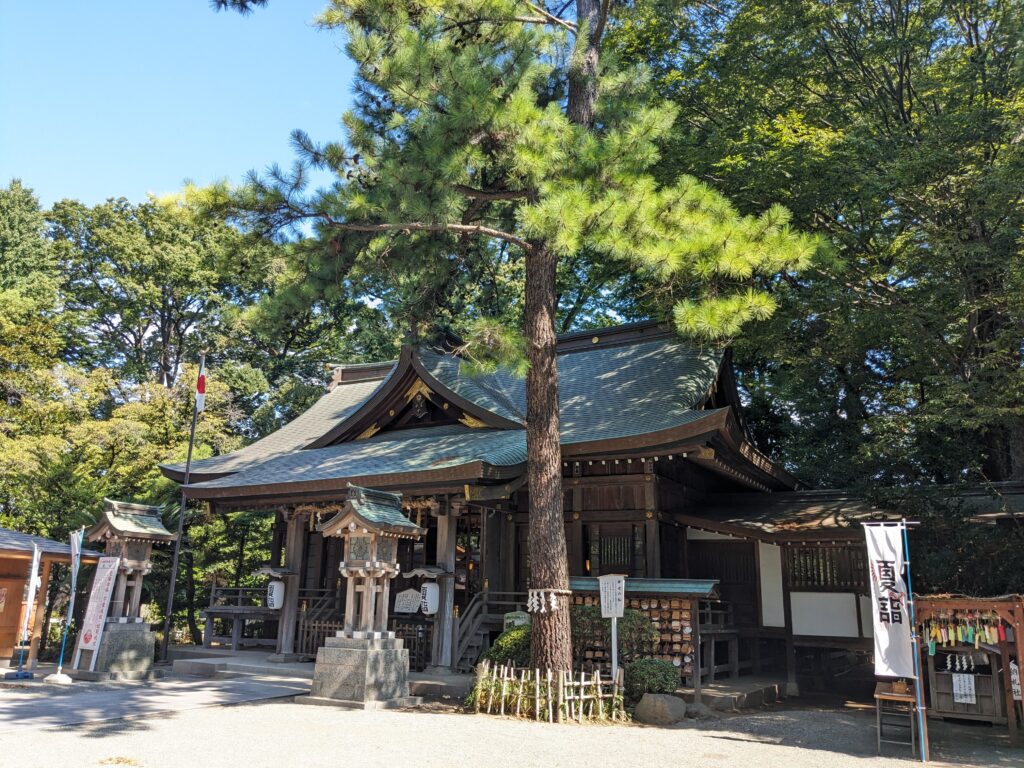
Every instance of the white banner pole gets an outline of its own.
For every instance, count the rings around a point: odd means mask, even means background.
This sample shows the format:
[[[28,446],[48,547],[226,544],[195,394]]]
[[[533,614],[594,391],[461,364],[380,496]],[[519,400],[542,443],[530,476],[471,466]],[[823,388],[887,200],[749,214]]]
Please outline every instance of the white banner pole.
[[[912,652],[914,661],[915,685],[915,690],[922,763],[930,760],[930,748],[926,723],[926,713],[923,698],[923,678],[920,668],[919,640],[915,615],[911,573],[911,560],[907,527],[907,522],[904,518],[901,525],[904,550],[909,613],[911,622],[911,632]]]

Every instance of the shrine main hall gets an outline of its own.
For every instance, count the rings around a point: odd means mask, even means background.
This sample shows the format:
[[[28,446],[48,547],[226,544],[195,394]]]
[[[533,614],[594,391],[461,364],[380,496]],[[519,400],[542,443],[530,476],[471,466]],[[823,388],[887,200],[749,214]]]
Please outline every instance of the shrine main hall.
[[[795,682],[797,653],[871,649],[871,624],[862,522],[883,513],[841,492],[809,489],[755,447],[746,428],[728,351],[696,347],[656,323],[641,323],[568,334],[559,339],[559,383],[566,550],[573,593],[587,594],[600,574],[628,574],[629,594],[646,609],[677,599],[692,599],[700,641],[668,628],[658,652],[691,675],[694,655],[705,678],[775,667]],[[281,429],[235,452],[194,461],[185,494],[219,512],[262,510],[274,517],[271,559],[262,573],[285,584],[281,605],[267,606],[265,587],[218,586],[207,614],[207,642],[265,646],[281,659],[310,657],[343,626],[345,591],[339,569],[342,541],[319,530],[344,506],[349,485],[401,493],[404,514],[426,535],[398,542],[399,573],[390,589],[389,629],[405,639],[413,668],[468,670],[500,629],[502,614],[523,607],[530,582],[527,548],[528,506],[525,381],[506,370],[469,376],[454,344],[405,346],[397,361],[335,366],[328,390],[314,405]],[[438,604],[428,612],[395,609],[396,596],[433,582]],[[164,465],[165,476],[183,483],[184,465]]]

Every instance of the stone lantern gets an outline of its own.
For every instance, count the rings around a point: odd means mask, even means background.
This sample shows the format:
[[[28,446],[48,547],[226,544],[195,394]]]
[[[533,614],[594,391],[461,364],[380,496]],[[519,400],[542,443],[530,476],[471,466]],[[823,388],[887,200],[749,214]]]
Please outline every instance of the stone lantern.
[[[148,676],[152,671],[155,646],[155,636],[140,615],[143,579],[152,569],[151,555],[154,544],[173,542],[177,536],[165,528],[161,521],[159,507],[104,499],[102,517],[85,535],[89,542],[103,543],[105,556],[119,558],[116,578],[99,647],[94,651],[96,660],[89,659],[90,672],[76,671],[76,677],[131,678]]]
[[[420,538],[426,532],[404,516],[401,506],[401,495],[349,485],[346,504],[336,515],[318,528],[325,535],[343,538],[343,559],[338,568],[347,580],[344,627],[318,651],[309,703],[325,703],[362,708],[374,708],[409,704],[408,688],[409,652],[387,627],[390,582],[398,573],[398,540]]]

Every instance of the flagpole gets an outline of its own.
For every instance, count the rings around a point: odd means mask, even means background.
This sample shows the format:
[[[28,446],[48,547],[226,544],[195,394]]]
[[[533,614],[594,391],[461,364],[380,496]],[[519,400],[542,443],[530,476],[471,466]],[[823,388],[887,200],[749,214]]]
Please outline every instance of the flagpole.
[[[61,675],[69,626],[72,619],[72,612],[75,600],[76,581],[78,564],[76,561],[74,547],[72,547],[72,561],[70,564],[70,591],[62,637],[60,653],[58,662],[57,675]],[[84,526],[72,536],[78,536],[78,549],[80,553],[84,535]]]
[[[199,393],[205,398],[205,386],[202,394],[198,391],[204,380],[205,362],[206,352],[200,353],[196,394],[191,422],[189,442],[183,483],[181,489],[179,516],[177,523],[177,534],[174,547],[168,592],[161,660],[167,661],[170,637],[173,621],[174,602],[184,522],[187,504],[186,489],[190,480],[190,473],[199,408]]]
[[[915,615],[913,592],[911,576],[911,560],[907,527],[907,521],[902,519],[902,536],[903,540],[909,610],[911,625],[911,637],[915,677],[915,688],[919,735],[922,762],[928,762],[930,758],[930,747],[928,738],[925,707],[923,701],[923,681],[920,668],[920,657],[919,640]]]

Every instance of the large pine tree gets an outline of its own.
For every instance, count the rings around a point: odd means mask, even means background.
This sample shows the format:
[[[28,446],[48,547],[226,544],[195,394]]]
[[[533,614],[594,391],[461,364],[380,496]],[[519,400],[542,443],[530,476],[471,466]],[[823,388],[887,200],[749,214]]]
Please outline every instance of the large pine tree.
[[[373,260],[396,276],[418,268],[427,253],[504,253],[516,248],[526,260],[523,342],[509,344],[507,328],[478,335],[499,350],[523,349],[526,360],[530,507],[529,550],[530,588],[559,593],[569,588],[562,506],[555,320],[557,308],[556,273],[560,260],[584,254],[589,263],[613,260],[662,277],[685,272],[702,279],[703,290],[678,301],[673,312],[681,330],[711,340],[734,334],[744,321],[772,313],[771,296],[752,287],[751,278],[799,267],[811,257],[816,243],[788,231],[788,212],[776,206],[758,217],[740,217],[726,200],[689,176],[659,186],[649,173],[676,113],[671,106],[653,99],[643,70],[619,68],[601,56],[610,3],[580,0],[555,11],[541,4],[511,0],[335,0],[319,19],[322,26],[344,30],[348,55],[359,65],[355,108],[344,117],[345,141],[320,146],[300,132],[293,138],[306,162],[335,170],[339,180],[332,189],[306,195],[303,169],[252,181],[240,203],[273,228],[310,220],[343,259]],[[535,617],[532,656],[536,666],[567,670],[571,665],[567,599]]]

